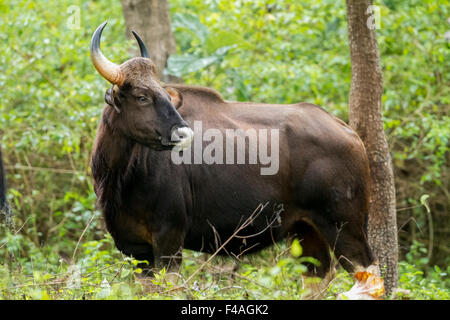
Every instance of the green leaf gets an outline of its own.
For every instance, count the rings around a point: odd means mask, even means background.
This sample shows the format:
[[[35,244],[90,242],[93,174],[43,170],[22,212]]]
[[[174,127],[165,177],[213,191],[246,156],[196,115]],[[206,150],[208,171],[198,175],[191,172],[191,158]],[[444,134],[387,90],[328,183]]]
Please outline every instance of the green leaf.
[[[218,63],[223,60],[225,56],[235,45],[218,48],[212,55],[205,57],[200,57],[195,55],[189,54],[181,55],[175,55],[171,56],[168,60],[167,66],[166,73],[180,77],[185,75],[191,73],[201,70],[213,64]]]
[[[176,31],[178,29],[185,29],[191,32],[203,43],[205,42],[208,36],[208,30],[206,26],[200,22],[197,16],[185,13],[186,14],[182,14],[176,13],[174,17],[172,24],[172,29]]]
[[[295,238],[292,242],[291,249],[291,254],[296,258],[300,257],[302,255],[303,251],[302,246],[300,244],[299,240]]]
[[[431,211],[427,203],[427,198],[428,200],[429,196],[428,194],[425,194],[421,196],[420,201],[422,205],[426,208],[428,213],[432,212]]]

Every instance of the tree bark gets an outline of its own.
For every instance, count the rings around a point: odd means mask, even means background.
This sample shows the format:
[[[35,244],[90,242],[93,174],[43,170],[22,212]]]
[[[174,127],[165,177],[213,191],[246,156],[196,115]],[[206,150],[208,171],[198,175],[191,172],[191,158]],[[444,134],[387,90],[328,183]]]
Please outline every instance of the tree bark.
[[[381,97],[383,89],[381,65],[375,30],[367,10],[373,3],[369,0],[346,0],[348,28],[352,72],[349,105],[349,120],[350,124],[360,136],[365,145],[369,160],[371,177],[371,197],[369,209],[368,228],[369,243],[374,253],[378,258],[385,283],[386,293],[390,294],[398,283],[398,249],[394,179],[391,160],[388,145],[383,129]]]
[[[149,51],[150,57],[157,67],[159,78],[165,81],[173,80],[163,76],[163,71],[166,65],[168,57],[172,54],[176,52],[176,43],[171,29],[169,9],[169,5],[167,0],[121,0],[125,21],[127,38],[134,39],[130,30],[135,30],[143,39]]]

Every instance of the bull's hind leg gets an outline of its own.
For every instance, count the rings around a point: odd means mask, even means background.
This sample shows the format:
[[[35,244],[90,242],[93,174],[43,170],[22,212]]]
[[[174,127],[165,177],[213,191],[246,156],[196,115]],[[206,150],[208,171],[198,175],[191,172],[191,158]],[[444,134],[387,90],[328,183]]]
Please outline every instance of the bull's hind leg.
[[[335,256],[344,269],[350,273],[356,272],[375,264],[375,259],[369,246],[364,228],[352,221],[326,219],[322,216],[314,218],[314,223],[327,240],[328,244],[334,252]]]
[[[337,210],[332,215],[333,219],[329,219],[330,215],[321,214],[316,216],[314,220],[315,224],[323,233],[327,238],[329,244],[333,250],[336,258],[342,267],[347,271],[355,276],[356,282],[352,290],[348,293],[347,298],[354,299],[372,299],[381,296],[384,292],[383,280],[379,276],[379,271],[378,264],[369,246],[366,233],[364,226],[364,219],[358,219],[358,217],[363,217],[363,215],[349,215],[349,211],[341,211]],[[351,211],[351,203],[347,202],[336,206],[339,208],[345,208]]]
[[[323,158],[310,164],[300,181],[296,186],[299,207],[309,212],[309,220],[314,226],[327,240],[328,244],[333,250],[341,265],[349,272],[353,272],[360,267],[367,268],[376,261],[368,244],[365,227],[369,199],[369,195],[367,182],[368,176],[363,164],[359,164],[356,160],[352,162],[343,162],[333,158]]]
[[[332,259],[330,253],[330,249],[325,239],[310,225],[305,222],[301,221],[295,224],[293,230],[294,237],[299,239],[303,250],[302,256],[314,258],[320,264],[316,264],[311,262],[304,262],[308,270],[306,274],[302,276],[303,286],[306,291],[305,295],[302,297],[305,299],[322,299],[327,289],[330,282],[333,278],[335,273],[335,269],[332,265]],[[317,278],[321,279],[317,283]]]
[[[327,239],[330,246],[339,262],[345,270],[351,273],[367,268],[376,263],[372,251],[369,246],[363,223],[355,219],[348,219],[347,215],[341,217],[337,215],[332,219],[327,218],[324,214],[313,219],[317,227]]]
[[[325,238],[339,262],[350,274],[361,270],[376,269],[376,261],[367,241],[366,226],[369,197],[368,183],[369,179],[366,163],[359,153],[353,153],[351,161],[342,161],[338,158],[333,157],[318,159],[310,164],[295,187],[297,196],[298,206],[308,213],[307,219]]]

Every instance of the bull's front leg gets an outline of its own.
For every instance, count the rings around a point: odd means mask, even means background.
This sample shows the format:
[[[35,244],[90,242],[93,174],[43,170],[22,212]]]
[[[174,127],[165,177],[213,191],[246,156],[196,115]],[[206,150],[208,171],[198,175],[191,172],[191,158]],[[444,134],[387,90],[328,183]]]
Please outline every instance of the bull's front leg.
[[[180,271],[181,271],[182,255],[185,234],[184,230],[180,230],[180,228],[170,224],[166,224],[153,232],[152,239],[155,267],[157,272],[164,268],[166,271],[166,280],[174,284],[181,278]]]

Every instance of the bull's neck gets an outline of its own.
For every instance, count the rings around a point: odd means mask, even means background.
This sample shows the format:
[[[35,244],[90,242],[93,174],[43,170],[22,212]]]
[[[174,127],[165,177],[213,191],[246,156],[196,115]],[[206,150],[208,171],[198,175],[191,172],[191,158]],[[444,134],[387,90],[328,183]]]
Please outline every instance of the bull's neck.
[[[121,132],[114,127],[114,111],[111,111],[112,108],[105,107],[102,117],[102,121],[98,130],[96,144],[94,148],[94,153],[101,157],[102,165],[105,165],[109,170],[120,171],[127,167],[131,156],[133,147],[136,143],[131,140],[126,138]]]
[[[131,141],[124,136],[120,133],[112,129],[106,124],[104,135],[98,143],[99,152],[103,155],[105,163],[109,169],[122,171],[120,170],[123,169],[127,166],[130,159],[132,149],[135,143]]]
[[[125,137],[119,131],[114,129],[113,124],[105,117],[109,115],[106,109],[103,114],[103,118],[98,130],[91,161],[91,167],[94,180],[94,189],[97,195],[98,199],[97,203],[103,212],[108,230],[112,231],[113,220],[115,215],[119,212],[122,205],[122,191],[125,187],[126,181],[129,181],[131,177],[130,173],[131,171],[134,153],[133,150],[136,144]]]

